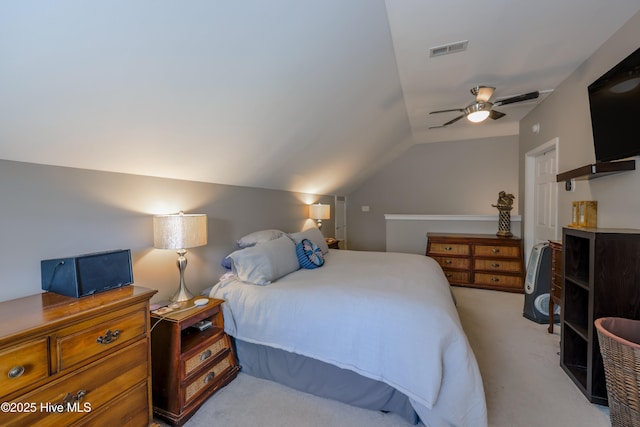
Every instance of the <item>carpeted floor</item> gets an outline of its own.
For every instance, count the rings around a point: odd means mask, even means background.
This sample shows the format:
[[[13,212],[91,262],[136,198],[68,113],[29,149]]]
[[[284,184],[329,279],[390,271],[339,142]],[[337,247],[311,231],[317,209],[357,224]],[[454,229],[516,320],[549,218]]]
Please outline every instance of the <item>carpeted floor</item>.
[[[475,289],[454,287],[461,320],[479,364],[485,387],[490,427],[544,427],[551,426],[574,427],[609,427],[608,408],[590,404],[559,366],[559,327],[554,334],[547,334],[546,326],[528,320],[522,316],[524,295]],[[364,410],[299,392],[272,382],[259,379],[241,373],[235,380],[207,401],[185,426],[189,427],[212,426],[237,427],[255,426],[268,427],[409,427],[407,423],[396,415]]]

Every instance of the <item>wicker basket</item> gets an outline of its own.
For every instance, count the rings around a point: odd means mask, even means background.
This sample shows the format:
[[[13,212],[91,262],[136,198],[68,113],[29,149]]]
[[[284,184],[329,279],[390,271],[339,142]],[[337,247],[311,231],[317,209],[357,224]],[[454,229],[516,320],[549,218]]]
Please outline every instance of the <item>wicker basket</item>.
[[[600,318],[595,321],[599,342],[600,349],[603,359],[610,412],[611,426],[616,427],[640,427],[640,321],[622,318]]]

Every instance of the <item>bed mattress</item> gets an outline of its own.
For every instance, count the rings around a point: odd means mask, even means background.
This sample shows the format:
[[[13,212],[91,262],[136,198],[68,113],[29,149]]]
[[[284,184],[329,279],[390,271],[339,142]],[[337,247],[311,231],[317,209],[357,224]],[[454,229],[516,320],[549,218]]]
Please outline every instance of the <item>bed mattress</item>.
[[[220,282],[211,289],[210,296],[224,300],[225,331],[239,341],[277,349],[319,361],[387,385],[406,396],[422,421],[429,426],[486,426],[486,406],[482,381],[475,358],[462,329],[446,278],[438,264],[432,259],[424,256],[407,254],[332,250],[326,256],[324,267],[312,270],[297,270],[265,286],[258,286],[231,279]]]

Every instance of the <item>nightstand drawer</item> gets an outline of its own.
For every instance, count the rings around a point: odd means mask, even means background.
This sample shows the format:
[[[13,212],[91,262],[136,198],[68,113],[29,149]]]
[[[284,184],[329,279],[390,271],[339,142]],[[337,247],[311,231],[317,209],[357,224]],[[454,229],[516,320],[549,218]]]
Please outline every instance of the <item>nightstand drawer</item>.
[[[219,334],[214,337],[209,343],[202,347],[195,350],[196,354],[192,356],[190,355],[186,356],[183,366],[183,378],[185,378],[192,372],[193,372],[200,367],[212,361],[225,350],[230,348],[230,343],[228,338],[221,329]]]
[[[475,283],[479,285],[499,286],[517,289],[522,288],[523,284],[523,280],[521,276],[513,276],[496,274],[476,273],[475,276]]]
[[[120,346],[125,343],[146,336],[146,313],[143,305],[141,309],[116,312],[114,315],[97,317],[90,327],[78,330],[71,328],[62,332],[57,338],[58,368],[61,371],[92,357]]]
[[[197,377],[186,386],[184,398],[184,405],[186,405],[196,396],[202,391],[212,389],[218,381],[222,380],[224,372],[234,367],[235,362],[233,356],[229,351],[225,356],[214,364],[201,375]]]
[[[442,243],[438,243],[434,242],[430,245],[429,254],[454,255],[470,255],[470,249],[468,244]]]
[[[467,271],[452,271],[444,270],[445,277],[447,278],[450,283],[455,284],[465,284],[470,283],[470,273]]]
[[[433,257],[438,263],[442,267],[446,269],[461,269],[468,270],[470,267],[470,258],[460,258],[438,257]]]
[[[521,269],[521,263],[518,261],[514,261],[495,259],[490,260],[488,259],[474,259],[474,269],[477,270],[502,271],[503,272],[514,272],[518,273]]]
[[[0,351],[0,396],[5,396],[17,390],[49,376],[49,364],[48,339],[44,337],[37,340],[16,345]]]
[[[480,256],[493,257],[518,258],[520,257],[520,246],[508,246],[486,245],[475,245],[474,250],[474,255],[478,257]]]
[[[141,341],[82,368],[77,372],[38,390],[20,397],[16,402],[21,402],[27,405],[33,402],[38,406],[36,411],[4,415],[3,425],[14,426],[51,426],[55,420],[55,425],[63,426],[70,425],[84,416],[89,412],[109,403],[125,391],[139,383],[146,382],[148,377],[147,352],[147,340]],[[54,414],[55,418],[50,417],[56,404],[67,410]],[[55,405],[48,407],[53,409],[41,410],[40,403]]]

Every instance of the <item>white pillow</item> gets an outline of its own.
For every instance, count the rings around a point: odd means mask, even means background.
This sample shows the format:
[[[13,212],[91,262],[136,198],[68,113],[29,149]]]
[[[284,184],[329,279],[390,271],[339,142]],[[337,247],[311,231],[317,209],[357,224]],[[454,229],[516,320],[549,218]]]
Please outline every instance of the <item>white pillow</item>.
[[[321,232],[317,227],[312,227],[303,231],[289,234],[289,236],[294,242],[296,244],[300,243],[302,240],[307,239],[318,246],[321,250],[323,254],[328,253],[328,246],[326,242],[324,237]]]
[[[234,252],[228,256],[233,262],[233,271],[241,281],[258,285],[267,285],[281,277],[299,269],[300,267],[296,253],[295,246],[291,239],[285,235],[275,239],[271,240],[252,247],[245,248]]]
[[[237,243],[240,248],[244,248],[254,246],[257,244],[267,242],[271,240],[277,239],[285,234],[283,231],[275,229],[267,229],[265,230],[257,231],[244,236],[237,241]]]

